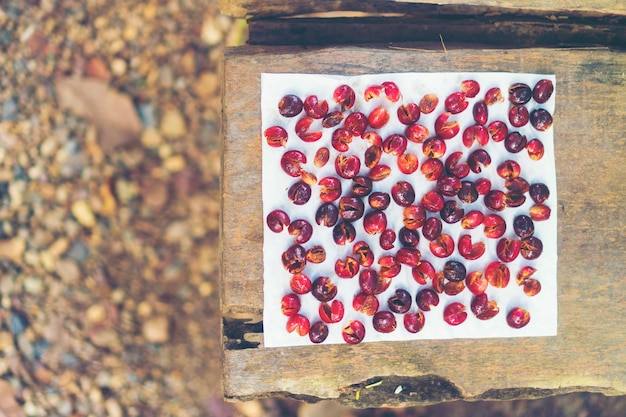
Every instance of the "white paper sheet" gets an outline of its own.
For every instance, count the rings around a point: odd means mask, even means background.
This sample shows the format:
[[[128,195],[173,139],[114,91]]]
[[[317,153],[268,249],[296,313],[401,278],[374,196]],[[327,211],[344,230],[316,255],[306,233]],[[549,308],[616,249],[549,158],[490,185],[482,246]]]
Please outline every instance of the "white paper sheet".
[[[285,147],[270,147],[261,133],[263,155],[262,174],[264,230],[264,343],[266,347],[310,345],[309,337],[286,332],[287,317],[281,313],[281,298],[292,291],[289,285],[291,274],[282,266],[281,255],[295,240],[286,230],[278,234],[271,231],[265,221],[267,214],[276,208],[286,211],[292,219],[307,219],[314,227],[313,238],[302,246],[308,248],[319,243],[326,249],[327,260],[319,265],[308,263],[303,272],[313,280],[320,275],[327,275],[338,287],[337,299],[344,303],[345,315],[340,322],[328,325],[330,334],[322,344],[343,343],[342,328],[350,320],[360,320],[367,330],[364,342],[431,339],[548,336],[557,335],[557,197],[553,137],[554,127],[540,133],[529,124],[519,128],[512,127],[507,116],[509,110],[508,89],[514,83],[523,82],[532,88],[540,79],[549,79],[556,85],[555,75],[502,73],[395,73],[354,76],[341,76],[306,74],[262,74],[262,133],[270,126],[281,125],[290,135]],[[280,159],[285,151],[295,149],[305,152],[309,161],[302,167],[320,179],[326,176],[338,177],[333,162],[339,153],[330,144],[333,128],[321,129],[320,119],[316,121],[311,130],[323,130],[323,137],[317,142],[305,143],[295,133],[295,124],[305,113],[287,119],[278,113],[278,104],[283,95],[294,94],[303,100],[310,95],[317,95],[318,99],[327,101],[331,111],[340,109],[333,99],[334,89],[343,83],[351,86],[356,94],[356,105],[349,111],[360,111],[367,115],[377,106],[383,105],[392,113],[388,125],[377,130],[383,139],[393,133],[403,134],[406,127],[397,121],[396,110],[403,103],[418,102],[427,93],[437,94],[440,102],[434,112],[421,115],[418,122],[429,128],[431,137],[435,135],[434,121],[444,110],[444,100],[450,94],[460,90],[461,80],[474,79],[480,84],[480,91],[475,98],[468,98],[469,105],[466,110],[450,117],[461,124],[460,133],[446,142],[447,150],[441,161],[454,151],[463,151],[466,156],[481,145],[475,143],[469,150],[462,144],[461,136],[465,127],[475,124],[472,115],[473,103],[483,99],[486,91],[493,87],[500,87],[505,101],[489,106],[488,124],[496,119],[506,122],[510,132],[516,130],[530,139],[539,138],[545,146],[545,154],[539,161],[531,160],[526,150],[516,154],[507,152],[503,142],[496,143],[491,140],[484,148],[492,158],[491,166],[480,174],[470,173],[467,180],[485,177],[491,180],[492,188],[506,191],[503,180],[496,172],[496,167],[507,158],[518,161],[522,168],[522,177],[530,183],[542,182],[549,187],[551,197],[544,203],[553,210],[548,221],[535,221],[535,236],[543,241],[543,253],[537,260],[527,260],[520,256],[508,265],[512,277],[506,288],[489,287],[486,292],[489,298],[497,301],[500,312],[490,320],[478,320],[470,310],[470,303],[474,296],[467,288],[455,297],[439,293],[440,304],[425,313],[425,327],[415,335],[405,330],[402,314],[396,314],[397,328],[392,333],[378,333],[372,326],[372,318],[352,309],[352,299],[359,292],[358,275],[350,280],[335,276],[334,265],[336,260],[351,254],[352,244],[339,246],[334,243],[331,228],[316,226],[315,213],[321,203],[318,185],[313,185],[311,201],[302,206],[296,206],[287,197],[287,189],[300,178],[289,177],[281,168]],[[488,246],[486,252],[479,260],[467,261],[458,254],[458,249],[446,260],[431,255],[428,241],[422,235],[418,247],[424,260],[429,260],[439,272],[447,260],[461,260],[469,271],[483,270],[487,264],[497,259],[495,249],[498,240],[484,237],[482,226],[470,231],[462,229],[459,222],[451,225],[443,222],[444,232],[453,236],[456,244],[461,234],[470,234],[475,242],[482,241]],[[374,183],[374,191],[390,192],[391,186],[401,179],[411,182],[416,192],[415,204],[419,204],[423,193],[436,187],[434,183],[425,180],[419,169],[408,177],[398,170],[395,156],[383,153],[381,161],[392,168],[392,174],[384,180]],[[387,310],[387,299],[399,288],[407,289],[413,299],[410,312],[416,312],[415,296],[420,288],[431,288],[431,282],[421,286],[412,278],[411,268],[403,265],[402,270],[386,291],[378,296],[381,310]],[[391,103],[384,95],[366,102],[363,93],[368,86],[380,84],[386,81],[394,81],[403,95],[397,103]],[[538,271],[532,276],[541,282],[541,291],[533,297],[526,296],[514,278],[523,265],[531,265]],[[402,246],[396,241],[394,250],[386,251],[380,248],[378,235],[366,235],[359,220],[354,223],[357,231],[355,242],[362,240],[368,242],[377,259],[383,255],[392,255]],[[451,326],[443,320],[444,307],[453,302],[461,302],[467,307],[467,320],[458,326]],[[527,200],[522,206],[497,213],[507,221],[507,230],[504,236],[514,238],[513,219],[520,214],[527,214],[534,203],[526,192]],[[507,313],[517,305],[531,312],[531,321],[524,327],[517,330],[506,324]],[[319,320],[318,309],[320,302],[310,294],[299,295],[302,306],[299,313],[309,318],[311,324]],[[387,211],[388,227],[398,231],[403,225],[402,209],[392,201]],[[317,149],[324,146],[330,150],[330,162],[321,169],[313,166],[313,157]],[[533,100],[526,104],[529,111],[541,107],[554,115],[556,90],[547,103],[539,104]],[[369,143],[355,136],[347,153],[362,156]],[[475,203],[458,203],[466,211],[477,209],[489,214],[481,195]],[[426,160],[421,145],[409,141],[407,151],[418,155],[420,166]],[[342,179],[343,195],[347,195],[351,181]],[[362,164],[360,174],[365,174],[370,170]],[[365,198],[366,212],[370,209]]]

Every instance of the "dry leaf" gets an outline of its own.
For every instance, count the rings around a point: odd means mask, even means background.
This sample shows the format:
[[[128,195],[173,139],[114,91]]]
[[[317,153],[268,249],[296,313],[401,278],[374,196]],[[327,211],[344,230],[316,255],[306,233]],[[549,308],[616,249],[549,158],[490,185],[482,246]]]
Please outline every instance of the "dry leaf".
[[[68,109],[77,116],[84,118],[95,125],[99,132],[98,139],[101,148],[105,151],[110,150],[118,146],[130,144],[140,139],[142,125],[130,97],[108,87],[107,81],[91,78],[64,78],[56,81],[56,88],[58,100],[62,108]]]

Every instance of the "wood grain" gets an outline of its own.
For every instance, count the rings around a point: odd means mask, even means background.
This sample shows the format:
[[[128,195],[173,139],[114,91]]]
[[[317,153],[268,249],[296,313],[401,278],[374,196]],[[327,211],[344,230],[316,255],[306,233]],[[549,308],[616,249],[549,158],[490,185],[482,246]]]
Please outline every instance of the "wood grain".
[[[224,368],[224,394],[228,399],[248,399],[280,394],[307,400],[333,398],[357,407],[420,404],[456,399],[485,399],[535,397],[582,390],[602,392],[609,395],[626,394],[626,316],[623,311],[626,301],[625,278],[626,264],[626,182],[623,175],[626,158],[626,108],[622,103],[626,88],[626,54],[602,49],[448,50],[447,54],[437,50],[340,47],[317,49],[266,47],[243,47],[226,50],[224,68],[222,220],[222,307],[225,330],[243,321],[258,322],[263,308],[262,251],[260,73],[264,72],[302,72],[352,75],[383,72],[498,71],[556,73],[558,89],[554,130],[558,194],[559,316],[558,337],[538,338],[427,341],[394,343],[371,343],[355,346],[334,345],[272,349],[263,348],[261,334],[225,333]],[[254,343],[244,343],[245,350],[228,341],[228,334]],[[392,394],[400,383],[406,388],[398,395]],[[252,324],[247,329],[258,333],[261,326]]]
[[[255,18],[277,16],[286,16],[304,14],[334,12],[342,12],[393,13],[434,12],[464,14],[472,14],[486,12],[528,14],[532,15],[551,14],[555,16],[600,15],[612,14],[626,16],[626,3],[619,0],[570,0],[565,2],[556,0],[527,0],[523,2],[512,0],[442,0],[426,2],[411,0],[391,1],[365,0],[341,0],[299,1],[269,0],[260,1],[256,0],[220,0],[220,9],[222,13],[240,18],[251,17]]]

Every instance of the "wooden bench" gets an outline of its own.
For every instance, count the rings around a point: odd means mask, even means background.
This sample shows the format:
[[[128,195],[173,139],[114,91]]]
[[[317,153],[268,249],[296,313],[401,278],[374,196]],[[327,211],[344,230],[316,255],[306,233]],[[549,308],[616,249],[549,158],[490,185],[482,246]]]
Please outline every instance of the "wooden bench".
[[[626,8],[617,2],[573,1],[565,11],[557,1],[530,1],[520,10],[513,1],[439,1],[440,5],[373,1],[308,2],[297,3],[278,1],[225,1],[221,10],[231,15],[249,17],[252,43],[271,43],[227,49],[224,60],[222,214],[222,255],[223,375],[225,399],[246,400],[278,395],[310,401],[330,398],[355,407],[397,406],[433,403],[457,399],[472,400],[534,398],[579,391],[600,392],[609,395],[626,395],[626,182],[623,175],[626,162],[626,53],[610,47],[625,44]],[[558,335],[552,338],[466,339],[296,347],[264,349],[262,333],[263,289],[263,221],[261,201],[261,142],[260,73],[265,72],[356,74],[409,71],[413,72],[464,71],[494,71],[556,73],[558,90],[554,131],[558,194]],[[358,37],[350,35],[343,46],[309,47],[324,40],[313,32],[342,33],[328,17],[293,18],[275,17],[324,11],[365,13],[370,21],[358,23],[370,28],[382,24],[371,14],[408,12],[434,20],[426,35],[419,32],[417,23],[406,39],[392,39],[401,33],[390,31],[391,39],[359,38],[366,41],[409,42],[400,44],[356,45]],[[456,38],[472,20],[491,27],[496,16],[520,23],[508,41],[494,40],[493,45],[455,47],[453,40],[480,41],[480,29],[466,39]],[[600,37],[581,41],[560,24],[567,21],[599,23],[585,30]],[[531,40],[553,35],[555,40],[535,43],[554,46],[564,40],[568,48],[523,48]],[[447,18],[455,14],[457,28],[448,32]],[[554,32],[545,26],[544,16],[554,23]],[[604,33],[599,21],[612,27],[612,33]],[[412,26],[402,15],[398,24]],[[275,46],[279,43],[294,43],[302,46]],[[482,35],[497,33],[483,27]],[[445,49],[439,41],[439,33],[445,41]],[[281,32],[295,37],[280,38]]]

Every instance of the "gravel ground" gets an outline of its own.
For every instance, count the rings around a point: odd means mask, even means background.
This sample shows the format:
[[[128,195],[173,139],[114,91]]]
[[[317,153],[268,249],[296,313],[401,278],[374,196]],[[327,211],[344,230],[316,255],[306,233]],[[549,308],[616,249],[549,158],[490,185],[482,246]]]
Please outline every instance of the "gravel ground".
[[[241,23],[219,15],[214,0],[133,0],[11,0],[0,3],[0,314],[0,416],[281,416],[386,416],[469,415],[496,416],[626,416],[625,398],[609,398],[596,394],[576,394],[543,400],[488,403],[454,403],[398,410],[349,410],[327,402],[306,406],[291,400],[270,399],[232,405],[221,401],[218,280],[219,143],[220,85],[218,72],[223,46],[245,42],[245,29]]]

